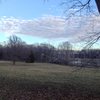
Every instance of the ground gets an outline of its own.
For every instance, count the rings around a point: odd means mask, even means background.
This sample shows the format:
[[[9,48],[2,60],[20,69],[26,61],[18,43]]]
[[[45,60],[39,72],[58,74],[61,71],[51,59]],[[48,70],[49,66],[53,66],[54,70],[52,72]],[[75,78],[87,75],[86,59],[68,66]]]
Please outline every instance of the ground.
[[[25,63],[17,62],[16,65],[12,65],[12,63],[10,62],[1,61],[0,64],[0,100],[100,100],[100,68],[81,68],[81,69],[77,67],[63,66],[54,64],[38,63],[32,63],[34,64],[29,63]]]

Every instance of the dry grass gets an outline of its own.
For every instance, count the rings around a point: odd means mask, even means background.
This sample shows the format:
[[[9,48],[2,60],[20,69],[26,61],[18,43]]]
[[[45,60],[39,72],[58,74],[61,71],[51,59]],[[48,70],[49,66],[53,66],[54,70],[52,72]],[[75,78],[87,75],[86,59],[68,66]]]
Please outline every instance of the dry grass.
[[[100,70],[98,67],[97,69],[91,68],[84,68],[79,70],[76,70],[77,68],[76,67],[72,67],[57,65],[53,64],[39,63],[30,64],[26,63],[17,62],[15,66],[13,66],[11,62],[7,62],[4,61],[0,62],[0,100],[100,100]]]

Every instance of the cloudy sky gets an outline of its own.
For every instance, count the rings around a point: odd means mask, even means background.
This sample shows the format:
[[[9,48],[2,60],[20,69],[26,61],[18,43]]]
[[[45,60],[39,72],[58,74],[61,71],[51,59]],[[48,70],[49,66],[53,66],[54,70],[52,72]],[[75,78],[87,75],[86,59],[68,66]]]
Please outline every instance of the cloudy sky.
[[[87,35],[87,33],[95,32],[96,31],[100,31],[99,29],[100,25],[100,18],[99,16],[91,15],[91,17],[86,15],[82,16],[73,17],[69,19],[66,20],[66,18],[64,14],[65,7],[60,5],[60,4],[62,0],[50,0],[47,2],[42,1],[44,0],[4,0],[0,5],[0,42],[5,41],[8,39],[6,38],[13,34],[18,35],[16,36],[22,37],[20,38],[28,43],[38,43],[45,42],[49,43],[56,44],[62,41],[72,41],[73,43],[79,41],[80,37],[83,37]],[[95,2],[92,0],[92,4],[94,8],[95,9],[96,9]]]

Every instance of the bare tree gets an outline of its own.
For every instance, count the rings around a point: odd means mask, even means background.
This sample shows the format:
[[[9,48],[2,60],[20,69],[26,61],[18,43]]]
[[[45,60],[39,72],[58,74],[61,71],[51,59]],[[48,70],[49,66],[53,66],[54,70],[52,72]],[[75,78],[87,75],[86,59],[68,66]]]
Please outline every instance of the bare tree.
[[[68,16],[70,17],[80,12],[81,15],[83,11],[84,13],[86,10],[86,14],[87,12],[88,14],[92,12],[93,14],[93,2],[92,4],[93,0],[65,0],[61,2],[61,5],[65,5],[66,6],[65,13],[67,13],[67,11],[68,13],[69,11]],[[99,13],[100,11],[100,0],[94,0],[94,2],[96,3]],[[71,9],[72,12],[69,12]],[[94,3],[94,5],[95,5],[95,4]]]
[[[72,48],[71,44],[67,41],[65,42],[64,42],[59,45],[59,49],[66,50],[71,50]]]
[[[93,12],[93,10],[91,6],[92,6],[91,3],[92,0],[66,0],[60,4],[63,6],[65,6],[65,10],[64,13],[65,14],[67,19],[68,19],[73,16],[78,15],[82,15],[83,14],[84,16],[85,13],[88,14],[92,12]]]
[[[64,6],[65,7],[64,14],[66,15],[66,19],[68,19],[75,16],[76,15],[82,15],[83,14],[84,15],[86,13],[88,15],[92,14],[90,13],[94,14],[96,10],[94,10],[93,4],[93,0],[64,0],[62,1],[61,2],[61,6]],[[95,32],[93,33],[89,36],[87,36],[87,42],[85,48],[89,48],[94,44],[100,39],[100,32]],[[99,14],[100,12],[100,0],[94,0],[95,4],[96,3]]]
[[[94,14],[95,11],[93,11],[93,7],[94,9],[93,4],[93,0],[65,0],[65,2],[62,2],[62,5],[68,6],[68,8],[65,8],[68,10],[65,10],[65,13],[67,13],[67,18],[69,18],[78,14],[82,15],[81,14],[83,13],[84,16],[85,13],[85,11],[88,16],[91,12],[92,13]],[[84,47],[85,49],[88,48],[92,47],[97,41],[98,43],[98,41],[100,38],[100,32],[92,32],[92,33],[84,37],[86,38],[84,39],[86,42],[86,46]],[[94,0],[95,4],[96,3],[99,14],[100,12],[100,0]]]
[[[20,38],[14,35],[9,37],[8,46],[10,53],[9,51],[11,59],[13,63],[14,66],[16,62],[16,59],[17,61],[20,53],[20,50],[22,42]]]
[[[59,50],[59,54],[60,52],[59,57],[60,58],[62,59],[63,57],[64,63],[69,64],[71,56],[72,46],[68,41],[65,42],[62,43],[58,46]]]

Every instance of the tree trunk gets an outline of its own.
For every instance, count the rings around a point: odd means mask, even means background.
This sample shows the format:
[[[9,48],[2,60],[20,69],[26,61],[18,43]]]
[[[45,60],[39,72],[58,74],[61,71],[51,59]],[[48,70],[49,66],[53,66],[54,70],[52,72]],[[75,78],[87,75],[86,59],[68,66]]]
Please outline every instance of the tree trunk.
[[[96,2],[99,13],[100,13],[100,0],[95,0]]]
[[[13,59],[13,65],[17,64],[16,63],[15,59],[14,61]]]

